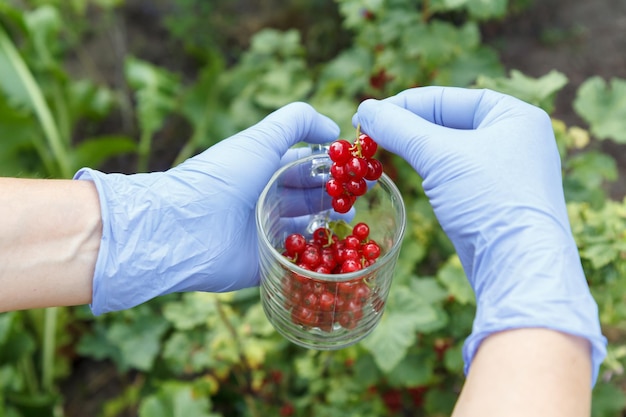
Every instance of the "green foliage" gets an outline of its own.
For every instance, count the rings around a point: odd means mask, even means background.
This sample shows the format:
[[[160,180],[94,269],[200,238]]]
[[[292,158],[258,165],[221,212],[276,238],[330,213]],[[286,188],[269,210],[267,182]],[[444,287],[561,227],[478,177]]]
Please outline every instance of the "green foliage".
[[[531,78],[516,70],[512,70],[509,77],[491,78],[484,76],[479,77],[476,83],[476,87],[490,89],[514,96],[539,107],[551,114],[554,109],[554,100],[557,94],[568,82],[567,78],[561,73],[554,70],[543,76],[537,79]]]
[[[89,118],[102,119],[114,105],[111,92],[105,86],[97,86],[89,80],[72,80],[62,66],[57,55],[60,45],[56,41],[64,24],[62,17],[54,7],[43,6],[22,14],[4,4],[0,9],[0,110],[0,132],[2,136],[0,143],[0,161],[5,162],[0,169],[1,175],[42,176],[69,177],[79,168],[85,165],[102,163],[104,158],[135,150],[132,140],[120,135],[85,138],[81,144],[74,145],[72,135],[79,122]],[[93,151],[94,145],[103,150],[103,155],[97,155]]]
[[[507,0],[335,0],[342,27],[332,45],[314,57],[301,30],[265,28],[254,33],[247,48],[226,53],[216,27],[201,33],[196,14],[226,6],[231,2],[180,1],[165,24],[183,44],[181,55],[190,54],[200,61],[193,72],[181,73],[130,53],[119,66],[127,89],[107,85],[94,79],[76,78],[64,63],[87,29],[67,24],[94,7],[112,20],[122,1],[27,1],[29,8],[0,3],[0,175],[69,177],[80,166],[100,167],[121,154],[129,158],[129,171],[150,169],[160,143],[175,119],[183,124],[169,144],[167,160],[175,164],[250,125],[278,107],[296,100],[308,101],[340,123],[343,136],[355,134],[350,120],[359,102],[368,97],[382,98],[413,86],[438,84],[492,89],[511,94],[551,112],[556,96],[568,80],[556,70],[536,79],[514,70],[506,75],[495,51],[483,44],[479,26],[486,20],[504,18],[509,11]],[[408,214],[406,235],[383,320],[376,330],[359,344],[337,351],[308,351],[291,344],[275,332],[263,313],[256,288],[229,294],[188,293],[162,297],[130,310],[93,318],[84,308],[0,314],[0,410],[8,417],[28,417],[34,413],[18,403],[18,397],[47,398],[59,413],[59,387],[46,387],[46,381],[61,382],[69,378],[73,357],[108,363],[121,375],[141,376],[120,387],[119,395],[103,403],[101,416],[112,417],[127,412],[142,416],[339,416],[364,417],[394,415],[431,416],[449,415],[463,380],[462,343],[471,330],[476,301],[452,246],[440,227],[414,170],[403,159],[381,151],[379,156],[404,196]],[[594,76],[580,87],[574,106],[590,130],[552,120],[562,160],[565,193],[574,234],[609,343],[609,355],[601,371],[601,381],[594,392],[593,417],[617,417],[626,407],[624,368],[626,361],[626,201],[612,201],[605,187],[617,178],[616,160],[601,151],[597,140],[624,142],[624,80],[614,79],[609,85]],[[303,10],[327,10],[329,2],[313,5],[297,2]],[[130,125],[116,123],[120,114]],[[56,353],[56,362],[50,363],[50,352]],[[61,354],[72,344],[71,354]]]
[[[617,79],[617,78],[611,80],[609,85],[601,78],[596,76],[589,79],[582,84],[578,91],[574,106],[579,115],[590,124],[591,132],[599,139],[610,139],[620,143],[626,143],[626,118],[623,117],[626,112],[626,80]]]

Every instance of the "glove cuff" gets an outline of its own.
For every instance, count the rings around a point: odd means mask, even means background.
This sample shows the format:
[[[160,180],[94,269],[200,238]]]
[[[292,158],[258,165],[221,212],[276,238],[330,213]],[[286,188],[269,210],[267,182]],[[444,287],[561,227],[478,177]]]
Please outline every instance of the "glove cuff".
[[[136,209],[141,206],[131,202],[140,196],[145,196],[144,187],[129,179],[148,174],[138,174],[131,176],[120,174],[107,174],[88,168],[83,168],[74,175],[73,179],[92,181],[96,187],[99,197],[102,222],[102,237],[93,279],[92,300],[90,307],[94,315],[100,315],[108,312],[121,310],[133,307],[159,295],[160,291],[156,283],[157,279],[140,279],[140,275],[150,271],[141,271],[133,270],[133,259],[139,259],[141,252],[145,252],[147,243],[138,241],[137,235],[132,232],[146,225],[143,209]],[[150,206],[152,202],[148,200],[143,201],[143,206]]]

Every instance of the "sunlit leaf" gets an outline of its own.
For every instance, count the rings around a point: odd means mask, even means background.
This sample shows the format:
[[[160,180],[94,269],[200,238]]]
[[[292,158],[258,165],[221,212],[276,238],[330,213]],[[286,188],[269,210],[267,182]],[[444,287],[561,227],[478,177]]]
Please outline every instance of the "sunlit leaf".
[[[617,78],[612,78],[609,84],[599,76],[594,76],[585,81],[578,89],[576,98],[573,104],[575,110],[591,127],[591,132],[599,139],[610,139],[620,143],[626,143],[626,80]]]
[[[475,303],[475,298],[474,293],[467,279],[459,259],[455,254],[439,271],[437,277],[442,284],[447,288],[451,296],[453,296],[456,301],[462,304]]]
[[[361,344],[370,351],[381,370],[388,372],[396,366],[406,354],[407,350],[416,341],[416,331],[431,331],[442,323],[440,315],[436,308],[419,297],[414,296],[411,291],[406,288],[395,288],[390,292],[386,309],[379,325]]]
[[[210,402],[208,397],[195,395],[194,391],[191,385],[177,382],[168,382],[161,387],[158,393],[147,397],[142,402],[139,409],[139,417],[217,417],[218,415],[210,412]]]
[[[75,170],[85,167],[97,168],[108,159],[112,157],[133,152],[137,149],[136,142],[130,138],[122,136],[107,136],[105,137],[89,138],[81,141],[71,152],[72,163]]]
[[[509,77],[497,78],[492,78],[484,76],[479,77],[476,83],[476,87],[490,89],[511,95],[536,106],[543,108],[548,114],[554,110],[556,94],[559,91],[567,84],[568,80],[566,76],[558,71],[554,70],[539,78],[533,78],[525,75],[520,71],[511,69]]]

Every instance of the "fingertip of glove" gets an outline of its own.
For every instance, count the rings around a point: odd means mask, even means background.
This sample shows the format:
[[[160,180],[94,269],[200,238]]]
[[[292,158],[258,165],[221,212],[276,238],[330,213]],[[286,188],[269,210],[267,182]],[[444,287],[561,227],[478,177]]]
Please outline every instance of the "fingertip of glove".
[[[322,114],[318,113],[318,117],[320,120],[320,132],[321,132],[320,136],[324,138],[324,141],[332,140],[336,138],[340,135],[340,129],[336,122],[327,116]]]
[[[352,124],[356,127],[360,125],[361,130],[367,133],[371,134],[372,125],[374,121],[376,115],[379,111],[380,107],[383,103],[379,100],[373,99],[367,99],[360,103],[355,114],[352,119]]]
[[[330,118],[320,113],[310,104],[303,102],[293,102],[280,109],[281,114],[286,113],[288,118],[304,122],[302,126],[308,126],[309,133],[306,139],[315,142],[326,142],[334,139],[338,137],[340,133],[340,127]]]

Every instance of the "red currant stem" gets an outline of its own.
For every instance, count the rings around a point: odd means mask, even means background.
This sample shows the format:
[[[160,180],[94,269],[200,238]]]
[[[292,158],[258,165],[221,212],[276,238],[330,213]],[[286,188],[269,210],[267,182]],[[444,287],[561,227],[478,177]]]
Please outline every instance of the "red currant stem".
[[[362,146],[361,142],[359,138],[361,133],[360,126],[360,124],[357,124],[356,133],[356,139],[353,146],[352,145],[351,150],[356,150],[357,154],[356,156],[361,157],[362,157]]]
[[[326,232],[327,236],[326,243],[322,246],[326,248],[332,246],[333,242],[332,235],[333,237],[333,233],[331,230],[328,226],[328,223],[326,227]]]
[[[375,288],[374,277],[373,275],[366,275],[368,276],[364,277],[363,282],[369,289]]]

